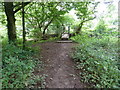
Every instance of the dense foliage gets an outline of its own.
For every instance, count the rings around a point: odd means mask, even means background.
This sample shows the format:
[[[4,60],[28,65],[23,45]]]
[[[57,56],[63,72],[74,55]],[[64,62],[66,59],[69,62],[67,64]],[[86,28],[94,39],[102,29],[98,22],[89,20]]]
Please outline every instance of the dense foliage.
[[[74,59],[77,63],[77,68],[81,70],[80,76],[82,77],[82,81],[87,82],[95,85],[94,86],[94,87],[101,88],[117,88],[119,85],[118,80],[119,82],[120,76],[119,77],[120,70],[118,68],[118,39],[117,37],[108,35],[109,36],[104,35],[98,36],[91,37],[89,36],[91,35],[87,34],[82,35],[84,34],[73,37],[72,39],[80,43],[80,46],[79,44],[77,48],[76,46],[76,51],[74,55],[73,56]]]
[[[33,72],[36,66],[39,64],[39,68],[41,67],[42,63],[43,62],[40,62],[38,58],[32,57],[35,52],[32,52],[34,51],[29,49],[27,50],[23,50],[18,47],[15,46],[11,44],[12,45],[7,45],[3,47],[2,62],[3,66],[2,64],[2,87],[5,88],[21,88],[26,87],[31,84],[35,84],[35,81],[34,81],[36,77],[33,74]],[[38,80],[41,82],[42,80],[43,79]]]
[[[100,14],[100,17],[99,14],[97,20],[99,21],[93,29],[86,28],[82,28],[84,29],[81,35],[78,35],[74,37],[71,39],[79,43],[78,47],[76,47],[76,50],[73,56],[74,59],[77,63],[77,69],[81,69],[79,70],[82,71],[80,74],[81,78],[82,76],[82,81],[85,82],[89,83],[93,85],[93,87],[100,88],[119,88],[120,86],[120,74],[119,76],[120,70],[119,53],[119,47],[118,42],[119,44],[118,38],[119,40],[119,34],[117,29],[117,25],[116,16],[113,20],[111,17],[113,16],[113,12],[116,12],[115,9],[114,5],[110,4],[108,6],[108,11],[105,12]],[[88,26],[90,27],[94,25],[95,24],[91,25],[89,24]]]

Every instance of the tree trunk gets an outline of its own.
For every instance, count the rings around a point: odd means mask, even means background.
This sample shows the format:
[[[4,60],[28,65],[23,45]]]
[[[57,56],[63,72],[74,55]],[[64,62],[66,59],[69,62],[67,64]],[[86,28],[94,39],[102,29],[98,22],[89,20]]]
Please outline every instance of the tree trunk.
[[[15,20],[13,8],[13,2],[4,2],[5,11],[7,18],[7,22],[8,34],[9,44],[11,42],[15,43],[16,39],[17,39],[16,35],[16,31]]]
[[[22,1],[22,19],[23,31],[23,49],[25,49],[25,44],[26,38],[25,25],[25,16],[24,7],[24,3]]]
[[[76,34],[79,34],[81,31],[83,24],[83,23],[82,21],[79,25],[78,30],[77,28]]]
[[[45,32],[48,27],[52,22],[54,18],[52,18],[45,27],[43,31],[43,35],[45,35]]]

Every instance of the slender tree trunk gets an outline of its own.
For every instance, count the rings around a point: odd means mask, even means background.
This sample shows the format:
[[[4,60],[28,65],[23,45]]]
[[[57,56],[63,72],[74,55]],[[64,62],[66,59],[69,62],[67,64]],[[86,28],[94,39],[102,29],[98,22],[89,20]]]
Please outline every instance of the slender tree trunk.
[[[16,35],[16,31],[15,20],[13,8],[13,2],[4,2],[5,11],[7,18],[7,22],[8,34],[9,44],[11,42],[15,43],[16,39],[17,39]]]
[[[68,34],[70,34],[70,24],[68,27]]]
[[[23,5],[22,10],[22,19],[23,31],[23,49],[25,49],[25,44],[26,38],[25,40],[26,35],[25,28],[25,20],[24,15],[25,17],[24,13],[25,15],[24,8],[24,3],[22,1],[22,7]]]

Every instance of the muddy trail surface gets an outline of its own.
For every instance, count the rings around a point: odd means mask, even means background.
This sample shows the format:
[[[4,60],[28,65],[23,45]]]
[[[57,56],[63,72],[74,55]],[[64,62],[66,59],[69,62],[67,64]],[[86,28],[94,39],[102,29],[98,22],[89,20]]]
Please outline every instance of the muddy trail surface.
[[[43,71],[42,71],[38,73],[42,74],[40,73],[48,75],[45,80],[46,81],[46,85],[45,88],[83,88],[87,87],[87,85],[82,83],[81,81],[80,83],[80,76],[76,75],[78,74],[78,72],[75,68],[75,64],[71,57],[71,54],[73,50],[72,48],[77,44],[73,43],[63,43],[49,42],[45,42],[47,43],[41,43],[36,45],[41,47],[41,53],[40,53],[42,57],[41,60],[42,58],[42,60],[45,64],[46,65]]]

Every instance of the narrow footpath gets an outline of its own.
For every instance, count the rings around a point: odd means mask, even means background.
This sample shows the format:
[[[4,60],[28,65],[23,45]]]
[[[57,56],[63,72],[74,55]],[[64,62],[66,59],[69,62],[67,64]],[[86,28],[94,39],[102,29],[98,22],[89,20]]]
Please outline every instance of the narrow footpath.
[[[46,65],[43,71],[40,72],[40,73],[48,75],[48,78],[47,76],[45,80],[46,82],[46,86],[44,87],[49,88],[83,88],[87,87],[87,85],[82,83],[81,81],[80,83],[80,77],[76,74],[78,74],[76,69],[75,68],[75,64],[71,57],[71,54],[73,50],[72,51],[72,47],[76,45],[75,43],[61,43],[51,42],[48,42],[44,43],[37,44],[40,45],[41,49],[41,53],[40,53],[42,57],[41,59],[45,64]]]

